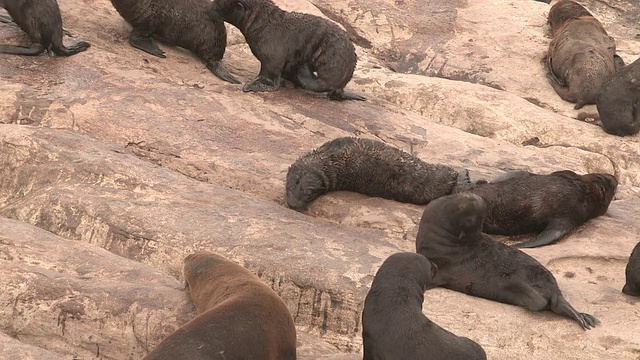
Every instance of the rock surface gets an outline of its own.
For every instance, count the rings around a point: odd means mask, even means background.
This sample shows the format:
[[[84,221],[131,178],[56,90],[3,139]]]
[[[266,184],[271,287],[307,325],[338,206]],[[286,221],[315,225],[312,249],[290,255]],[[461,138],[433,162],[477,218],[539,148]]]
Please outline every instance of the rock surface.
[[[482,344],[491,360],[524,357],[532,359],[640,359],[640,314],[636,299],[623,295],[624,267],[640,231],[637,214],[640,186],[640,147],[637,136],[621,138],[608,135],[597,126],[574,119],[580,114],[560,99],[547,82],[541,61],[550,40],[545,22],[549,6],[538,1],[350,0],[277,1],[284,8],[326,16],[341,23],[358,45],[359,65],[347,89],[368,96],[369,102],[331,102],[289,87],[270,94],[244,94],[239,86],[221,82],[187,51],[161,45],[168,58],[158,59],[128,47],[129,27],[106,0],[59,0],[66,29],[93,45],[87,52],[68,58],[0,56],[0,187],[0,331],[27,343],[63,354],[91,357],[110,358],[139,358],[153,345],[194,315],[180,283],[181,258],[195,250],[214,250],[253,270],[285,299],[299,328],[300,358],[335,359],[360,357],[342,352],[361,352],[360,318],[363,302],[375,271],[386,257],[397,251],[413,251],[421,207],[345,192],[332,193],[316,200],[304,214],[284,208],[284,183],[287,167],[299,156],[333,138],[348,135],[378,138],[431,162],[469,169],[474,178],[487,178],[515,168],[541,173],[562,170],[615,173],[621,185],[607,215],[586,223],[556,245],[526,251],[553,271],[566,298],[580,311],[591,313],[603,322],[599,327],[583,333],[575,323],[550,313],[537,313],[441,289],[425,293],[424,313],[444,328]],[[640,56],[638,4],[620,0],[584,2],[619,44],[618,51],[628,63]],[[244,83],[256,75],[260,66],[237,31],[230,28],[225,66]],[[14,25],[0,24],[0,35],[8,43],[26,42],[26,36]],[[587,113],[597,112],[593,106],[582,109]]]

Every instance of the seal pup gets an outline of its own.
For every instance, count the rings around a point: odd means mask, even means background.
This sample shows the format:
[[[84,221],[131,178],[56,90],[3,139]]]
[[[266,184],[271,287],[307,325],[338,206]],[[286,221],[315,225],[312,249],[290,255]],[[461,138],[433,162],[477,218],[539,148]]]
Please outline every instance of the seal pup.
[[[562,0],[552,6],[549,13],[548,18],[553,33],[553,37],[546,57],[550,84],[562,99],[569,102],[576,103],[574,109],[580,109],[586,104],[595,104],[601,88],[615,73],[621,58],[615,59],[616,48],[614,39],[608,35],[601,23],[579,4],[569,0]]]
[[[326,92],[329,98],[336,100],[366,100],[364,97],[346,92],[344,88],[353,75],[357,58],[354,47],[345,31],[332,22],[315,15],[285,11],[276,6],[271,0],[213,0],[211,7],[212,12],[241,31],[254,56],[261,62],[261,68],[258,76],[243,86],[243,92],[254,92],[275,91],[280,87],[281,77],[290,81],[297,86],[316,92]]]
[[[200,359],[239,359],[296,360],[296,332],[292,316],[282,299],[270,288],[247,269],[219,255],[207,252],[197,252],[186,257],[184,261],[183,273],[186,285],[196,308],[197,316],[163,340],[143,359],[151,360]]]
[[[610,134],[621,136],[637,134],[640,130],[640,59],[638,59],[625,67],[614,76],[602,89],[596,103],[597,108],[604,131]]]
[[[376,274],[370,289],[366,297],[362,316],[364,360],[395,359],[418,360],[426,357],[432,360],[486,360],[486,354],[480,345],[465,337],[460,337],[444,329],[427,318],[422,312],[422,306],[424,299],[424,291],[435,286],[433,282],[438,267],[421,254],[411,253],[396,253],[387,258],[380,267]]]
[[[130,45],[147,53],[162,58],[166,57],[163,51],[158,48],[154,38],[168,45],[179,46],[192,52],[201,60],[212,73],[222,80],[236,84],[241,83],[228,72],[221,62],[225,51],[227,38],[224,23],[220,20],[210,16],[207,10],[211,0],[111,0],[111,2],[120,15],[133,27],[128,40]]]
[[[286,179],[286,199],[288,207],[300,211],[318,197],[331,191],[342,190],[354,191],[362,194],[416,204],[425,204],[438,197],[449,194],[459,182],[469,182],[468,171],[464,170],[459,173],[452,168],[438,164],[429,164],[413,155],[379,141],[364,138],[342,137],[327,142],[318,148],[300,157],[289,167]]]
[[[640,242],[634,248],[630,256],[625,272],[626,278],[626,282],[622,290],[622,292],[628,295],[636,296],[640,296]]]
[[[558,240],[576,227],[593,218],[605,214],[615,194],[618,183],[614,175],[595,173],[580,175],[568,170],[562,170],[544,176],[520,171],[509,172],[487,183],[479,183],[475,186],[465,187],[460,191],[456,188],[454,192],[468,191],[478,195],[484,199],[487,209],[483,232],[499,235],[516,235],[534,233],[539,233],[535,239],[514,245],[515,247],[524,248],[536,247],[550,244]]]
[[[82,41],[66,47],[63,43],[63,35],[62,20],[58,4],[55,0],[0,0],[0,6],[9,12],[10,18],[5,18],[3,22],[11,22],[11,19],[25,32],[29,35],[32,43],[29,47],[25,47],[13,45],[0,45],[0,53],[33,56],[39,55],[46,51],[47,53],[62,56],[70,56],[86,50],[90,47],[90,43]]]
[[[416,252],[427,257],[439,267],[433,284],[453,290],[499,302],[520,306],[533,311],[549,310],[572,319],[579,323],[582,328],[586,330],[595,326],[600,322],[590,314],[577,312],[564,298],[553,275],[536,260],[518,249],[506,245],[481,232],[486,212],[486,203],[480,196],[470,193],[460,193],[442,197],[431,202],[425,209],[420,222],[416,242]]]

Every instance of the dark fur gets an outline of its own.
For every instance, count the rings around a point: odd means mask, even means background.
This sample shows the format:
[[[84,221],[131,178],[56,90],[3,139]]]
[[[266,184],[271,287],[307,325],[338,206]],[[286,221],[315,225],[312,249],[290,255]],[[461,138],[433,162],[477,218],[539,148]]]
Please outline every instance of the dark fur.
[[[621,136],[630,135],[634,135],[640,131],[640,58],[621,70],[603,87],[597,102],[597,107],[602,125],[604,130],[608,133]]]
[[[416,243],[416,252],[426,256],[438,266],[438,272],[434,280],[434,284],[470,295],[519,306],[534,311],[549,310],[575,320],[585,330],[594,327],[599,321],[589,314],[577,312],[564,298],[553,275],[546,268],[533,258],[518,249],[503,244],[482,233],[482,226],[486,211],[486,204],[480,196],[468,193],[450,195],[434,200],[426,207],[420,222]]]
[[[626,282],[622,290],[622,292],[628,295],[636,296],[640,296],[640,243],[638,243],[633,250],[630,256],[626,269],[625,273],[626,277]]]
[[[576,103],[575,109],[579,109],[586,104],[595,104],[602,87],[616,73],[617,65],[622,59],[616,56],[616,48],[614,39],[608,35],[601,23],[579,4],[569,0],[562,0],[551,7],[548,17],[553,33],[553,39],[550,44],[547,56],[547,63],[549,71],[549,80],[554,89],[562,99],[569,102]]]
[[[329,141],[318,148],[302,156],[291,165],[287,173],[286,196],[288,206],[297,210],[303,209],[316,198],[330,191],[341,190],[355,191],[363,194],[416,204],[425,204],[434,199],[450,193],[459,181],[468,181],[468,174],[466,170],[460,173],[449,167],[437,164],[429,164],[408,153],[379,141],[361,138],[344,137]]]
[[[183,271],[186,284],[199,315],[167,337],[151,352],[143,359],[148,360],[172,360],[181,359],[200,360],[211,359],[222,360],[239,359],[296,360],[296,331],[292,317],[287,307],[277,294],[247,269],[214,253],[199,252],[186,257]]]
[[[571,171],[565,170],[546,175],[527,174],[526,172],[514,172],[514,177],[500,176],[501,181],[494,180],[465,190],[481,196],[487,204],[487,212],[483,231],[490,234],[513,235],[539,233],[536,239],[515,245],[517,247],[537,247],[555,242],[574,228],[595,217],[605,214],[617,188],[617,181],[613,175],[592,173],[594,174],[578,175]]]
[[[434,287],[433,280],[437,272],[437,267],[422,255],[411,253],[397,253],[386,259],[377,272],[365,301],[362,317],[364,360],[392,359],[415,360],[427,358],[433,360],[484,360],[487,356],[481,346],[469,339],[457,336],[439,326],[427,318],[422,312],[425,290]]]
[[[5,8],[13,20],[20,28],[28,34],[33,43],[28,47],[24,47],[12,45],[0,45],[0,53],[32,56],[39,55],[45,52],[61,56],[70,56],[86,50],[91,46],[86,42],[81,42],[65,47],[63,43],[63,36],[62,19],[58,5],[55,0],[0,0],[0,7]]]
[[[244,85],[243,91],[274,91],[279,88],[282,77],[303,88],[317,92],[326,92],[330,98],[340,100],[346,99],[366,100],[360,96],[343,92],[344,88],[351,78],[355,68],[356,56],[354,47],[345,31],[332,22],[314,15],[285,11],[279,8],[270,0],[214,0],[211,11],[225,21],[238,28],[243,34],[253,54],[262,63],[258,77]]]
[[[210,0],[110,0],[119,13],[133,28],[128,40],[132,46],[155,56],[165,58],[164,53],[158,47],[153,38],[169,45],[179,46],[192,52],[220,79],[233,83],[241,83],[230,74],[221,63],[226,47],[226,30],[222,21],[208,14]]]

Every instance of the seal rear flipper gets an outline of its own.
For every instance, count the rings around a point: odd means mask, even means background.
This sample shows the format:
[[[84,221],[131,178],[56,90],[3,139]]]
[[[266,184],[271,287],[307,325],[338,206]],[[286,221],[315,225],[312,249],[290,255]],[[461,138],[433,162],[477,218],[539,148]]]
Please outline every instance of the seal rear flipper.
[[[162,50],[160,50],[155,41],[150,35],[146,35],[142,33],[139,29],[134,28],[131,32],[128,40],[130,45],[135,48],[139,49],[152,55],[162,58],[166,58],[166,56]]]
[[[257,75],[259,76],[247,83],[243,87],[243,92],[269,92],[278,90],[280,86],[280,80],[279,76],[275,79],[268,78],[262,75]]]
[[[90,44],[82,41],[75,44],[71,45],[67,47],[63,46],[57,48],[53,48],[53,52],[57,55],[62,56],[71,56],[83,51],[87,50],[90,46]]]
[[[330,93],[328,97],[333,100],[351,100],[364,101],[368,100],[365,97],[352,93],[341,90],[337,90]]]
[[[42,45],[38,43],[34,43],[29,47],[24,47],[12,45],[0,45],[0,53],[17,55],[34,56],[41,55],[45,50]]]
[[[206,67],[215,75],[222,80],[229,82],[233,84],[238,84],[242,83],[229,73],[219,60],[210,60],[206,62]]]
[[[583,330],[587,330],[592,328],[601,322],[596,318],[589,314],[577,312],[563,297],[561,294],[558,293],[553,295],[550,301],[549,309],[553,312],[563,316],[568,317],[574,320],[579,323]]]

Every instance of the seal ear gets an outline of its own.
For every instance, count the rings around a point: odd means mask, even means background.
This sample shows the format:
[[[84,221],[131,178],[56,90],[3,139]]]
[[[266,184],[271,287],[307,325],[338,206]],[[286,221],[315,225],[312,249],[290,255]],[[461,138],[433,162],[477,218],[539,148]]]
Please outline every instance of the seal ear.
[[[241,2],[243,1],[235,1],[234,4],[234,6],[242,10],[246,9],[245,8],[245,5]]]
[[[438,268],[436,264],[432,261],[428,259],[431,265],[431,278],[434,279],[438,271]]]

